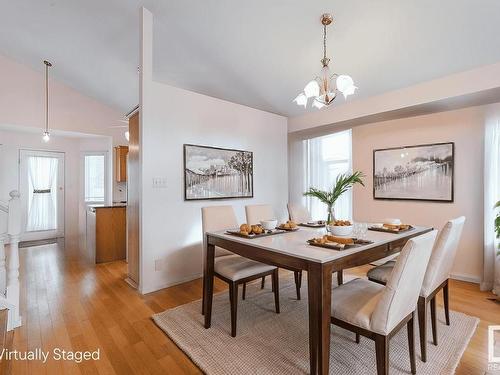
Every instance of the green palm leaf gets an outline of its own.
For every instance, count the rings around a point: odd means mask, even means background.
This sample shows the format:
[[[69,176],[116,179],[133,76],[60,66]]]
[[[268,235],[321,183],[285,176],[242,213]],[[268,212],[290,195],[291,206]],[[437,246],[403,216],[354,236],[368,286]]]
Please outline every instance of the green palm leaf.
[[[353,185],[358,184],[364,185],[363,179],[365,176],[362,172],[357,171],[352,174],[342,174],[338,175],[336,179],[335,184],[330,191],[325,191],[312,187],[308,188],[310,189],[304,193],[304,196],[314,197],[324,203],[329,207],[332,207],[340,196],[352,188]]]

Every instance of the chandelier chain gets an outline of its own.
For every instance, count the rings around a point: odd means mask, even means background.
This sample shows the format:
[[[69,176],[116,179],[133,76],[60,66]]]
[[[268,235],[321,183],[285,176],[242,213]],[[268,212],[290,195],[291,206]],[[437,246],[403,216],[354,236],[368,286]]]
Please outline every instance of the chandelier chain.
[[[48,126],[49,108],[49,101],[48,94],[49,96],[48,89],[48,73],[49,65],[45,63],[45,102],[46,106],[45,111],[45,131],[48,132]]]
[[[326,46],[327,32],[326,27],[328,26],[324,25],[324,29],[323,42],[324,52],[324,56],[323,56],[326,61],[327,56],[326,55]]]

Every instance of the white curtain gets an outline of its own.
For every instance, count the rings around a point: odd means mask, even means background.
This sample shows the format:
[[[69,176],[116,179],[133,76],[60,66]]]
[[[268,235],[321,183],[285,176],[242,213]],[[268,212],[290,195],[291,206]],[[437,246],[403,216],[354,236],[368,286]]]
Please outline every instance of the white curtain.
[[[27,227],[25,231],[34,231],[53,230],[57,229],[57,181],[58,159],[53,157],[39,156],[28,156],[28,162],[29,184],[29,199]]]
[[[351,172],[351,130],[344,131],[321,137],[314,138],[304,141],[306,155],[306,169],[304,185],[304,191],[312,187],[324,190],[331,190],[335,183],[335,179],[339,174]],[[334,205],[336,219],[352,219],[352,192],[350,191],[341,196]],[[305,201],[313,220],[327,220],[327,207],[317,199],[309,196]]]
[[[498,249],[498,242],[495,235],[494,224],[496,213],[493,209],[494,205],[500,198],[500,120],[497,118],[486,122],[485,145],[484,184],[484,224],[485,228],[484,233],[484,271],[481,286],[481,290],[492,290],[495,294],[500,295],[500,256],[496,256]]]

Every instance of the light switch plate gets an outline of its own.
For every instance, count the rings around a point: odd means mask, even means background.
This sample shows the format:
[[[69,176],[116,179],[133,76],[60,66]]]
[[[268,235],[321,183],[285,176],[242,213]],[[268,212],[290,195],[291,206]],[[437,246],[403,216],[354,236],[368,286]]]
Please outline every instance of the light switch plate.
[[[163,260],[161,259],[156,259],[155,262],[155,271],[161,271],[163,268]]]
[[[153,177],[152,182],[152,187],[155,188],[166,188],[167,186],[167,181],[166,177]]]

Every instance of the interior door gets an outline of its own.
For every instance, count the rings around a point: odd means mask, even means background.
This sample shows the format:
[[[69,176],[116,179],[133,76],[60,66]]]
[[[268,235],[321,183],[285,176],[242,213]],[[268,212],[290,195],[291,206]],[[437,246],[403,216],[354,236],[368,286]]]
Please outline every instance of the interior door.
[[[32,150],[20,150],[19,180],[22,208],[22,224],[23,232],[21,236],[21,241],[30,241],[61,237],[64,237],[64,153]]]

